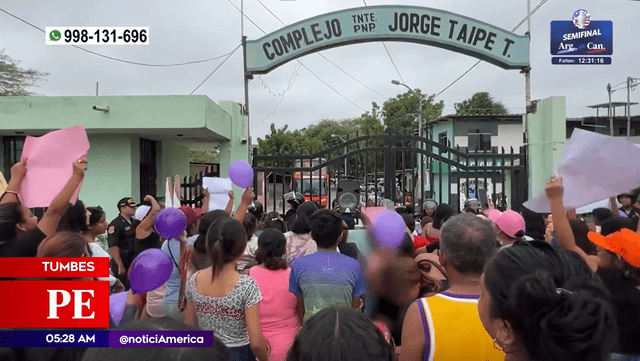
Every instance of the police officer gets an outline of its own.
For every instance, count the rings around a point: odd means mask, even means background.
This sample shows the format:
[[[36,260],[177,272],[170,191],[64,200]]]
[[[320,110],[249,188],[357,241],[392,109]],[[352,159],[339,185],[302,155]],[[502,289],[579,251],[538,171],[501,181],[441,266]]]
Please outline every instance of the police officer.
[[[135,216],[137,204],[132,198],[127,197],[120,200],[117,204],[119,215],[109,224],[108,231],[108,245],[110,249],[111,257],[111,270],[116,277],[121,280],[127,289],[129,289],[127,277],[127,272],[134,256],[135,234],[135,228],[137,224],[133,217]]]

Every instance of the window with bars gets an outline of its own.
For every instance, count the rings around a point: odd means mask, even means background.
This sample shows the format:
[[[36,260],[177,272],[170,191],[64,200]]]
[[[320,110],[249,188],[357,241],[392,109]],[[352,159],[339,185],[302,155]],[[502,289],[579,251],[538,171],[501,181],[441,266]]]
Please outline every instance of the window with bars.
[[[156,142],[154,141],[140,138],[140,201],[142,201],[146,195],[150,195],[155,198],[157,194],[156,180],[157,176],[156,163]]]
[[[491,133],[479,133],[479,130],[476,130],[476,133],[468,133],[468,148],[469,152],[489,152],[492,150],[491,143]]]
[[[4,149],[4,153],[3,174],[8,183],[10,179],[11,173],[11,167],[16,163],[20,161],[22,154],[24,144],[25,136],[4,136],[3,139]]]

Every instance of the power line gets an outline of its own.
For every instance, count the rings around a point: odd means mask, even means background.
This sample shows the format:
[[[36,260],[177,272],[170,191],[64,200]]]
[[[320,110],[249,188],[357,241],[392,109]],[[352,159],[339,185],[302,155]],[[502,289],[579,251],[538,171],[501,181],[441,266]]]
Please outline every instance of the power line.
[[[389,58],[391,62],[399,77],[403,84],[405,82],[395,63],[395,62],[391,55],[385,42],[383,40],[382,43]],[[366,0],[363,0],[364,5],[368,8],[368,4],[366,2]]]
[[[241,47],[240,43],[233,51],[208,75],[190,94],[191,95],[201,87],[217,70]]]
[[[381,96],[383,95],[362,82],[353,76],[335,63],[328,59],[325,55],[321,53],[316,53],[320,56],[352,79],[368,89],[373,92]],[[279,21],[282,25],[286,26],[286,23],[285,23],[265,5],[261,0],[257,0],[265,9]]]
[[[360,109],[364,112],[367,111],[361,107],[354,102],[350,99],[338,91],[321,78],[316,74],[310,70],[307,66],[303,64],[298,60],[297,62],[319,80],[333,91],[349,102],[354,105]],[[259,29],[263,34],[268,34],[261,28],[235,5],[230,1],[232,0],[227,0],[233,7],[240,11],[242,15]]]
[[[231,54],[231,53],[224,54],[216,57],[207,59],[187,62],[182,63],[166,64],[152,64],[136,62],[120,59],[105,55],[92,51],[85,49],[75,45],[70,45],[80,50],[84,51],[88,53],[112,60],[129,64],[136,65],[152,67],[167,67],[188,65],[207,62],[219,59]],[[18,20],[44,33],[46,32],[39,27],[1,8],[0,11],[1,11]]]
[[[459,77],[442,90],[434,96],[437,97],[452,86],[463,77],[468,73],[480,63],[483,61],[479,60],[473,65]],[[531,12],[530,16],[534,14],[542,5],[548,1],[549,0],[542,0]],[[516,31],[520,26],[526,22],[527,18],[528,17],[526,17],[512,29],[512,32]]]

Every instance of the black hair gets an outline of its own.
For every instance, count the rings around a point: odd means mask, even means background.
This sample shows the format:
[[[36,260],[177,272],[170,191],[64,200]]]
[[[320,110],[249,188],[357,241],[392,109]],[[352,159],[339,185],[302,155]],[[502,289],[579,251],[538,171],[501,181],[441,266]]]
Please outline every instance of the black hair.
[[[321,209],[314,212],[311,216],[309,220],[311,231],[311,236],[317,244],[318,248],[330,248],[336,246],[339,242],[342,231],[342,218],[334,211],[327,209]]]
[[[0,204],[0,244],[15,239],[17,236],[16,230],[16,226],[23,221],[23,216],[21,210],[21,204],[16,202]]]
[[[300,234],[305,234],[310,232],[311,228],[309,222],[310,217],[314,212],[318,210],[317,205],[313,202],[305,202],[299,206],[296,211],[296,218],[291,229],[293,233]]]
[[[205,213],[202,217],[201,216],[198,231],[198,237],[194,243],[193,247],[195,252],[202,255],[208,252],[207,248],[206,237],[208,230],[212,223],[218,219],[223,218],[230,218],[230,215],[223,210],[216,210]]]
[[[496,256],[487,264],[484,275],[485,285],[491,300],[490,312],[492,318],[499,318],[510,323],[513,330],[533,360],[594,361],[604,360],[616,343],[616,333],[617,327],[614,313],[605,298],[609,293],[600,278],[594,274],[584,260],[576,253],[553,249],[548,243],[537,241],[527,242],[519,241],[511,246],[501,249]]]
[[[589,229],[587,224],[583,221],[573,219],[568,221],[573,232],[574,238],[577,246],[583,250],[587,255],[597,255],[597,247],[588,238]]]
[[[288,231],[287,226],[284,220],[280,215],[279,212],[273,212],[269,213],[265,216],[264,223],[264,229],[274,228],[279,230],[283,233],[284,233]]]
[[[481,275],[487,261],[493,257],[497,251],[496,243],[497,237],[494,229],[490,223],[474,215],[464,214],[460,214],[449,219],[442,228],[440,240],[440,248],[443,254],[454,269],[462,274]]]
[[[525,221],[525,235],[526,235],[536,240],[544,240],[546,231],[545,214],[541,213],[534,212],[530,210],[523,206],[521,213]]]
[[[75,204],[69,206],[60,220],[58,225],[57,232],[61,232],[65,231],[83,233],[88,230],[86,209],[82,201],[77,200]]]
[[[91,348],[87,350],[82,361],[101,361],[124,360],[147,361],[171,361],[175,360],[188,361],[197,361],[201,360],[216,361],[227,361],[233,359],[233,352],[223,344],[221,340],[213,335],[213,347],[190,347],[124,348]],[[144,319],[136,322],[128,323],[116,329],[121,330],[146,331],[192,331],[201,330],[201,328],[184,324],[167,317],[158,319],[152,318]]]
[[[104,216],[105,218],[105,213],[102,207],[98,206],[96,207],[87,207],[87,209],[90,213],[91,214],[89,218],[89,226],[93,226],[100,222],[100,221]]]
[[[400,215],[402,216],[402,217],[406,226],[408,227],[411,232],[414,232],[415,228],[415,221],[412,215],[410,214],[405,213]]]
[[[286,251],[286,239],[284,235],[280,230],[273,228],[265,229],[258,238],[258,247],[255,253],[255,257],[258,264],[262,264],[266,268],[270,270],[287,269],[287,260],[283,257]]]
[[[393,361],[393,351],[381,332],[363,313],[347,308],[328,307],[306,321],[296,336],[287,356],[286,361],[322,361],[326,360],[339,361]]]
[[[410,204],[406,205],[406,213],[412,215],[414,215],[415,211],[415,206],[413,204]]]
[[[414,258],[415,256],[415,250],[413,246],[413,242],[411,236],[405,233],[404,236],[403,240],[398,250],[397,254],[402,257],[409,257]]]
[[[468,207],[468,206],[463,209],[463,212],[469,214],[467,213],[476,214],[477,212],[477,210],[476,210],[471,207]]]
[[[635,232],[636,231],[633,220],[627,217],[611,217],[601,224],[601,235],[606,236],[610,234],[614,233],[626,228]]]
[[[432,225],[434,228],[439,230],[442,226],[454,213],[453,209],[450,205],[446,204],[441,204],[437,206],[437,207],[435,212],[433,216],[433,223]]]
[[[355,221],[354,217],[350,214],[343,214],[341,218],[346,223],[347,227],[349,230],[353,230],[355,227]]]
[[[207,242],[207,248],[209,252],[213,267],[212,274],[212,281],[215,277],[215,274],[221,270],[225,264],[235,260],[245,251],[247,242],[247,234],[242,224],[234,218],[220,218],[213,222],[210,226],[206,236]]]
[[[251,239],[257,229],[257,219],[254,215],[250,213],[246,213],[242,223],[245,230],[247,234],[247,240]]]
[[[612,217],[613,217],[613,214],[611,210],[607,208],[597,208],[592,211],[592,214],[594,218],[595,223],[600,226],[602,223]]]

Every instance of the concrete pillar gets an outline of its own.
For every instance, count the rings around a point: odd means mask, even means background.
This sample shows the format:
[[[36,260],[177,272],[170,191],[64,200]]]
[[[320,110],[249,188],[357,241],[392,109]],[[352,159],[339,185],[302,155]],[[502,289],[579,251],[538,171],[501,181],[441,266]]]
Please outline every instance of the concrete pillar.
[[[561,97],[556,96],[540,100],[537,105],[537,112],[529,116],[528,128],[529,142],[528,148],[529,168],[529,198],[537,195],[543,193],[547,179],[557,171],[557,168],[562,158],[566,139],[566,97]]]
[[[242,110],[240,104],[232,101],[220,101],[219,106],[231,116],[230,131],[230,141],[220,141],[220,152],[219,156],[220,168],[220,177],[228,177],[228,168],[234,161],[243,160],[251,164],[250,153],[250,143],[248,137],[248,124],[247,117],[242,114]],[[239,206],[242,193],[244,190],[234,185],[233,188],[235,195],[235,209]]]

